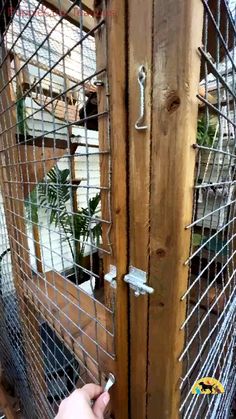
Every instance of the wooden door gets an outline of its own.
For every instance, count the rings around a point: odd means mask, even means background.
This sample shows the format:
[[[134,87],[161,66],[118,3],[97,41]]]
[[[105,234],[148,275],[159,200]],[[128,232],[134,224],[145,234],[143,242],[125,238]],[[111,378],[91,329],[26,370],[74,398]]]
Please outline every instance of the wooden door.
[[[125,2],[101,1],[92,2],[66,3],[47,2],[44,11],[37,13],[39,5],[35,4],[31,16],[20,13],[7,17],[2,34],[0,81],[1,99],[1,145],[0,150],[1,172],[1,189],[11,252],[15,288],[19,303],[25,358],[16,361],[24,362],[36,415],[41,418],[54,417],[59,404],[59,399],[66,397],[73,387],[92,382],[104,384],[110,372],[115,376],[116,384],[111,391],[111,411],[116,419],[128,419],[129,380],[128,375],[128,299],[127,284],[122,280],[127,271],[128,240],[127,235],[127,149],[126,51],[125,47],[126,31]],[[48,373],[48,362],[56,362],[56,351],[63,352],[74,378],[70,377],[62,364],[60,372]],[[39,200],[40,186],[49,184],[57,191],[54,203],[46,192],[43,203]],[[60,220],[62,197],[66,189],[69,193],[64,208],[67,222]],[[76,235],[76,228],[87,219],[86,235]],[[96,103],[95,113],[89,114],[88,103],[92,95]],[[92,230],[99,225],[99,240],[95,241]],[[10,35],[15,33],[15,26],[19,41],[17,46]],[[32,197],[36,196],[33,205],[37,212],[36,217],[32,216]],[[58,214],[57,223],[53,222],[52,210]],[[95,198],[100,204],[92,213]],[[67,176],[64,185],[60,177],[63,173]],[[110,284],[112,266],[116,272]],[[64,384],[61,373],[70,385]],[[46,208],[43,215],[40,206]],[[30,412],[26,412],[26,417],[30,417]]]
[[[131,419],[145,418],[152,419],[177,418],[180,398],[179,383],[181,375],[181,364],[178,360],[184,341],[184,333],[179,329],[185,316],[185,305],[180,299],[187,285],[188,268],[184,263],[188,255],[190,243],[190,233],[185,228],[192,216],[193,177],[195,162],[195,152],[192,146],[196,134],[198,102],[197,98],[200,70],[200,60],[197,48],[201,45],[203,10],[201,0],[192,0],[187,2],[172,0],[146,2],[138,1],[129,2],[128,14],[129,30],[129,154],[129,221],[130,225],[129,244],[129,265],[139,269],[146,273],[147,283],[154,291],[150,294],[135,296],[131,288],[130,295],[130,345]],[[142,66],[145,74],[144,117],[138,122],[143,128],[137,130],[137,121],[143,109],[140,96],[139,71]]]

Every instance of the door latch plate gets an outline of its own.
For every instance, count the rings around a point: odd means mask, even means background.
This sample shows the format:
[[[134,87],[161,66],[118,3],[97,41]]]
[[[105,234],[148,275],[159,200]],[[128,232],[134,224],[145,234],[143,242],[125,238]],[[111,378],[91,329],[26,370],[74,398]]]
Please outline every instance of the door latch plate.
[[[112,288],[116,288],[117,286],[116,278],[117,276],[117,270],[116,266],[112,265],[110,265],[109,272],[104,275],[104,279],[108,282],[109,282]]]
[[[141,295],[152,294],[154,291],[154,289],[146,284],[147,280],[147,274],[146,272],[134,267],[135,266],[130,266],[129,269],[129,273],[124,276],[124,281],[128,283],[130,287],[134,292],[135,296],[137,297]]]

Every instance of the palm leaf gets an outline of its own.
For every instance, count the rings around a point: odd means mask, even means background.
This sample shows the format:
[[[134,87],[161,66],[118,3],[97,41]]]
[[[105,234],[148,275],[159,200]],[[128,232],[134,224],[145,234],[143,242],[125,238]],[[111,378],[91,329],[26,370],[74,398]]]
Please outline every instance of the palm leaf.
[[[70,173],[69,169],[60,170],[58,166],[56,165],[48,172],[45,181],[39,184],[31,194],[31,200],[30,217],[33,217],[38,223],[38,207],[44,207],[45,211],[48,215],[50,224],[54,224],[56,228],[61,228],[65,234],[65,239],[68,243],[74,260],[74,252],[71,245],[71,239],[81,242],[79,254],[76,255],[76,261],[80,260],[84,253],[85,245],[90,237],[99,245],[101,234],[101,225],[100,221],[97,221],[95,215],[99,211],[100,193],[89,199],[87,208],[82,208],[74,214],[70,213],[68,209],[68,204],[71,198],[71,185],[68,178]]]

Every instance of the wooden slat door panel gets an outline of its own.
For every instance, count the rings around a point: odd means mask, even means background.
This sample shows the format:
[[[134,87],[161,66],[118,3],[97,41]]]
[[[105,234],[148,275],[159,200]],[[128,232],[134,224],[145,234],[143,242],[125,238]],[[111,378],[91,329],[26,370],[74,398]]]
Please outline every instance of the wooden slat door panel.
[[[179,300],[187,284],[188,268],[184,265],[190,246],[190,234],[185,228],[192,216],[193,179],[195,160],[195,152],[192,146],[196,133],[198,104],[197,99],[200,71],[200,61],[198,50],[201,43],[203,16],[203,6],[200,0],[183,1],[177,0],[156,0],[152,2],[135,1],[129,3],[129,57],[129,220],[130,224],[129,243],[130,253],[129,264],[146,272],[149,285],[154,288],[154,294],[136,297],[130,291],[130,345],[131,419],[145,418],[150,419],[178,418],[181,368],[178,358],[184,343],[184,334],[179,330],[185,315],[185,305]],[[145,66],[147,75],[145,93],[145,113],[144,122],[148,129],[140,131],[135,130],[135,123],[139,115],[140,99],[137,75],[140,64]]]

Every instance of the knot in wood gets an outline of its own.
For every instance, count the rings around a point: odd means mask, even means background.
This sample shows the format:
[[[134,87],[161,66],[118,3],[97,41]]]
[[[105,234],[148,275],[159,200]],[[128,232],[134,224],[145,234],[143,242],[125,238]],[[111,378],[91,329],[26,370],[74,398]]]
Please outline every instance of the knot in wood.
[[[180,99],[180,97],[175,93],[173,92],[169,94],[167,98],[167,102],[166,106],[169,113],[175,112],[179,107],[181,102]]]
[[[166,251],[164,249],[160,248],[159,247],[156,251],[156,255],[160,258],[164,258],[166,254]]]

